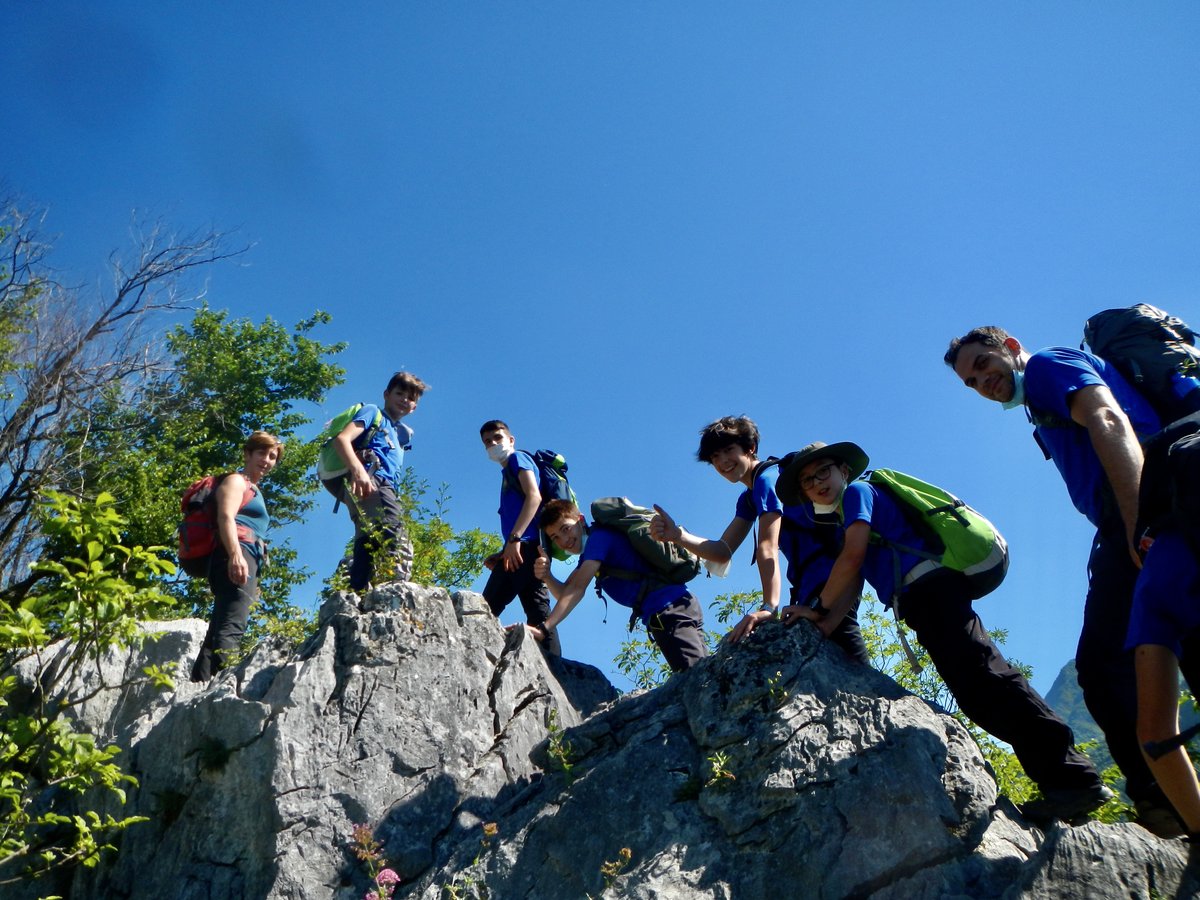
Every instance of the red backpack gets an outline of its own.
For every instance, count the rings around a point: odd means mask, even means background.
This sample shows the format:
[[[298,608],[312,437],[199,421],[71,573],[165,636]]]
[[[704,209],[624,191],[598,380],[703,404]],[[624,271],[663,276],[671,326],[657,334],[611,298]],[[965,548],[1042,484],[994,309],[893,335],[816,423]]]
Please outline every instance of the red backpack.
[[[208,575],[210,556],[219,543],[216,522],[215,495],[220,484],[228,473],[219,475],[208,475],[192,483],[183,493],[180,504],[182,517],[178,530],[178,558],[181,569],[190,576],[199,577]],[[256,488],[247,481],[239,507],[239,511],[247,505],[254,496]],[[239,540],[253,540],[252,530],[238,523],[237,528]]]

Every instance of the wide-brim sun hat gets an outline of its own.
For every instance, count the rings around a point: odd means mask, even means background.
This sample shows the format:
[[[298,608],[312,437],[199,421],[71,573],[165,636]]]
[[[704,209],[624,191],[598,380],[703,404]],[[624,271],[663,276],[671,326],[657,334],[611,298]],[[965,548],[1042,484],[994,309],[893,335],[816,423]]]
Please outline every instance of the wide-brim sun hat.
[[[832,444],[816,441],[783,457],[780,462],[780,473],[776,486],[776,492],[780,500],[787,505],[798,505],[808,501],[800,484],[802,468],[815,459],[828,458],[850,466],[849,481],[858,478],[869,466],[869,457],[862,449],[852,442],[840,442]]]

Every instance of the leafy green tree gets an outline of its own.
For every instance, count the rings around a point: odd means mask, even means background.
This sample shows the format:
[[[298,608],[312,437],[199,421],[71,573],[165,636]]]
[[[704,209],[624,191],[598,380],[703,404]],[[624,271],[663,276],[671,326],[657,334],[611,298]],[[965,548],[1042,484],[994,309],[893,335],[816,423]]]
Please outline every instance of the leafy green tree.
[[[286,443],[285,454],[266,482],[273,527],[305,520],[317,488],[311,474],[319,446],[298,439],[298,430],[312,421],[295,408],[301,402],[319,403],[343,379],[344,370],[327,359],[343,351],[344,343],[322,344],[312,334],[330,319],[319,311],[290,330],[269,317],[257,324],[246,319],[230,320],[226,312],[199,308],[189,325],[175,327],[166,338],[169,367],[147,379],[135,392],[112,390],[94,415],[94,426],[77,449],[86,466],[87,483],[113,492],[128,520],[128,539],[136,543],[171,543],[178,523],[180,493],[194,479],[240,467],[245,436],[255,429],[269,430]],[[262,577],[262,599],[254,617],[261,621],[289,621],[304,616],[291,602],[292,591],[310,576],[287,543],[271,543],[269,564]],[[204,579],[183,580],[170,584],[168,590],[180,600],[181,614],[206,617],[211,598]]]
[[[124,785],[137,783],[116,764],[117,746],[97,747],[95,739],[72,726],[71,709],[98,692],[82,693],[78,687],[81,669],[95,666],[104,652],[138,645],[149,637],[137,623],[160,616],[171,601],[158,587],[175,566],[161,556],[165,548],[122,545],[125,522],[113,508],[113,497],[103,493],[93,502],[83,502],[52,492],[47,494],[40,527],[59,555],[33,564],[39,577],[18,604],[0,606],[0,764],[0,884],[7,884],[70,864],[95,865],[115,834],[144,818],[103,815],[90,808],[103,803],[102,793],[124,804]],[[105,686],[119,688],[144,681],[171,688],[170,673],[151,667],[138,680]],[[84,811],[74,813],[64,797],[85,795]]]
[[[482,570],[484,558],[502,549],[498,535],[477,529],[455,532],[449,521],[449,485],[442,483],[430,506],[424,499],[429,490],[428,480],[416,477],[411,468],[405,470],[401,486],[401,502],[405,512],[405,522],[414,545],[413,580],[420,583],[438,585],[448,589],[462,588],[470,585]]]

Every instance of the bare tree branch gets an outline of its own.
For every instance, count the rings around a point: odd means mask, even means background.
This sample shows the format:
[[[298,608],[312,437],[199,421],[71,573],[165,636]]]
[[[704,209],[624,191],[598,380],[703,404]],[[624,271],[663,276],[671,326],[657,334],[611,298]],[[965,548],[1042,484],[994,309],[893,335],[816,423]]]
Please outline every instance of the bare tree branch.
[[[101,297],[82,287],[65,287],[51,277],[45,260],[50,248],[38,238],[35,218],[9,206],[0,219],[0,587],[24,579],[39,538],[35,521],[30,514],[38,492],[48,487],[79,491],[83,488],[79,456],[67,452],[68,437],[88,434],[96,405],[114,387],[131,394],[149,375],[167,368],[161,330],[170,313],[193,307],[204,297],[204,288],[188,290],[187,282],[195,270],[237,256],[246,249],[225,250],[223,236],[215,231],[175,237],[157,226],[138,236],[136,249],[129,259],[114,254],[110,261],[114,277],[111,292]]]

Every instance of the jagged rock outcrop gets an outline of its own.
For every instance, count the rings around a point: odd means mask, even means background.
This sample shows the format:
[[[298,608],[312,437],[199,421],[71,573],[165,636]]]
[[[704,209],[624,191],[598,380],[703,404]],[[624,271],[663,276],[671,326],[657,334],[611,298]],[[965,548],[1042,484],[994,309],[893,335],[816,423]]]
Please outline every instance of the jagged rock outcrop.
[[[605,891],[605,863],[619,895],[635,897],[1119,897],[1192,896],[1198,886],[1184,843],[1159,841],[1132,825],[1033,829],[1003,800],[968,734],[958,724],[873,671],[852,664],[808,628],[761,628],[748,643],[715,656],[656,690],[619,698],[596,669],[564,661],[551,668],[523,631],[503,632],[478,596],[404,584],[385,586],[364,600],[338,594],[322,609],[320,633],[292,660],[263,648],[207,686],[183,685],[174,698],[102,692],[81,707],[85,722],[128,748],[125,762],[141,782],[122,811],[152,816],[125,834],[119,854],[63,885],[38,885],[77,898],[361,898],[369,884],[348,846],[352,823],[370,822],[390,864],[406,878],[397,897],[584,897]],[[195,623],[172,623],[168,639],[107,663],[113,676],[151,660],[179,659],[185,672],[204,629]],[[559,766],[547,753],[551,710],[565,731],[555,733]],[[482,824],[495,822],[496,836],[484,842]]]

